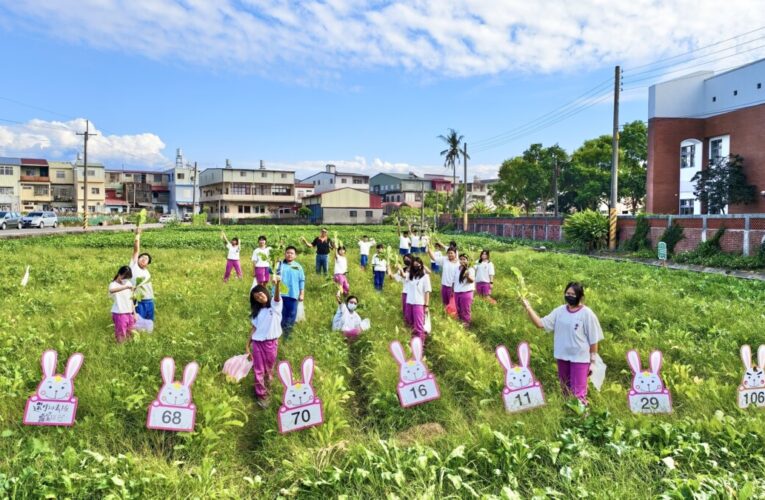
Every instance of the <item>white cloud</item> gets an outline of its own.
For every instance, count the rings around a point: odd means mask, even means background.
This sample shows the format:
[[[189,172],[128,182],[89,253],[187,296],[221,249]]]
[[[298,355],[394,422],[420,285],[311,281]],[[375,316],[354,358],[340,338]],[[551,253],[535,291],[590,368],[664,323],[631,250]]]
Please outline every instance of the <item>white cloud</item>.
[[[39,157],[51,160],[73,161],[83,149],[83,137],[76,135],[85,131],[85,118],[66,121],[47,121],[34,119],[22,124],[4,125],[0,127],[0,156]],[[98,135],[91,137],[88,143],[88,155],[91,160],[113,165],[123,163],[128,165],[154,167],[170,165],[168,160],[162,153],[166,145],[156,134],[144,133],[132,135],[111,135],[99,130],[91,121],[90,132]]]
[[[37,30],[68,41],[133,53],[160,60],[177,60],[204,66],[221,66],[314,84],[351,68],[401,68],[418,74],[460,77],[525,72],[588,71],[617,63],[636,64],[683,52],[765,25],[765,10],[759,0],[743,0],[722,4],[717,0],[634,0],[630,2],[547,0],[420,0],[416,1],[378,0],[130,0],[26,0],[22,2],[5,2],[4,9],[18,18],[0,25]],[[709,64],[719,69],[763,56],[764,49]],[[748,39],[765,34],[762,30]]]

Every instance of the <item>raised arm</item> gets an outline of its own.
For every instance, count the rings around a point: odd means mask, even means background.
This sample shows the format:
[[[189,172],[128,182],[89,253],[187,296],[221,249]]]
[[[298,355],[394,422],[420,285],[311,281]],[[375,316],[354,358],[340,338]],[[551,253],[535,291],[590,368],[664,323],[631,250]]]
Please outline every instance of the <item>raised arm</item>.
[[[137,262],[138,257],[140,253],[140,242],[141,228],[137,226],[135,233],[133,250],[132,261]]]
[[[430,246],[430,244],[427,248],[428,256],[429,254],[430,259],[435,261],[436,259],[435,254]]]
[[[275,285],[273,300],[277,302],[281,301],[281,296],[280,285],[281,280],[280,276],[275,274],[273,277],[273,281]]]
[[[227,245],[230,244],[229,241],[226,236],[224,231],[221,231],[221,236],[223,240],[224,240]]]
[[[527,313],[532,323],[539,328],[542,329],[544,328],[542,321],[538,314],[534,311],[528,300],[524,299],[522,301],[523,306]]]

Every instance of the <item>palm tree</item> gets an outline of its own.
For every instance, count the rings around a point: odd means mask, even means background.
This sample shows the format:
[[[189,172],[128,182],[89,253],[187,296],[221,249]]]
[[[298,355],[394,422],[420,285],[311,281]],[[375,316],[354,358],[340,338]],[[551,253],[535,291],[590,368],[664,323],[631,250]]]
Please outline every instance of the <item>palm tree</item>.
[[[449,132],[446,136],[442,135],[437,136],[447,145],[447,149],[441,151],[440,155],[445,157],[444,167],[448,168],[451,167],[453,171],[453,192],[456,192],[456,166],[460,159],[463,153],[460,148],[464,137],[454,130],[450,128]],[[468,160],[471,157],[467,156]]]

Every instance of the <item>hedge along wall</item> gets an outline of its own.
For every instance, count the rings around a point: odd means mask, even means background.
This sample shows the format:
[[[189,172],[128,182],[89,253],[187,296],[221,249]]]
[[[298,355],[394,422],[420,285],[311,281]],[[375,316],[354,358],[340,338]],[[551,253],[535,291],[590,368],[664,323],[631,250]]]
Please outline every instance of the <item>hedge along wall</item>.
[[[676,252],[683,252],[695,249],[700,243],[713,236],[718,229],[725,227],[726,231],[721,243],[723,251],[747,255],[755,255],[765,239],[765,214],[736,215],[657,215],[647,216],[651,227],[650,239],[654,248],[668,226],[674,221],[683,227],[685,237],[677,245]],[[541,241],[559,241],[564,239],[562,227],[564,217],[474,217],[470,216],[468,223],[468,232],[482,232],[510,238],[520,238]],[[620,244],[634,235],[636,216],[619,216],[617,230]],[[446,215],[441,218],[442,223],[453,223],[458,229],[462,230],[462,219]]]

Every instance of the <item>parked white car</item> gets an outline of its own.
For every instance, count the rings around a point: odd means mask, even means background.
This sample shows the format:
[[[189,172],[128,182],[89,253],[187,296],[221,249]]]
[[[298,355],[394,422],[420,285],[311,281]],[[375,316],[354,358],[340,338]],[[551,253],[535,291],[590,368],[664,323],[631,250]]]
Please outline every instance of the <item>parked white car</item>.
[[[171,222],[176,221],[176,217],[174,215],[170,214],[167,214],[160,216],[158,220],[159,223],[167,223]]]
[[[21,218],[21,223],[22,227],[27,228],[27,227],[38,228],[51,227],[56,228],[58,224],[58,219],[55,213],[48,211],[34,211]]]

